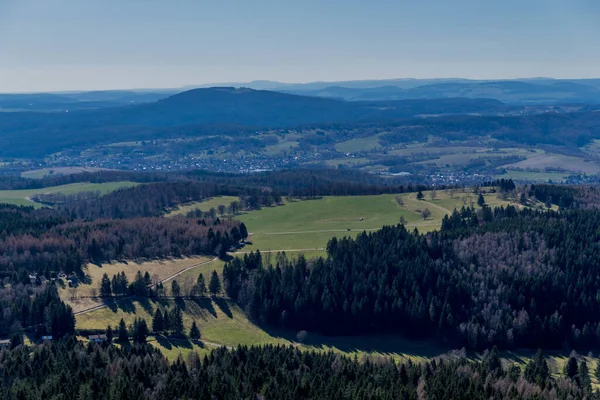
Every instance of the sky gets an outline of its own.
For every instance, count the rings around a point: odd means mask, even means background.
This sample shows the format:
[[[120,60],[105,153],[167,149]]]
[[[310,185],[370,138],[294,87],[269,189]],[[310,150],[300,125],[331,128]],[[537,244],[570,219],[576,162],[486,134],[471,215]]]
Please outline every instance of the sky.
[[[509,79],[523,77],[587,78],[600,76],[600,0],[214,0],[0,0],[0,92],[15,92],[179,87],[189,85],[260,80],[299,82],[371,79],[460,77],[478,79]]]

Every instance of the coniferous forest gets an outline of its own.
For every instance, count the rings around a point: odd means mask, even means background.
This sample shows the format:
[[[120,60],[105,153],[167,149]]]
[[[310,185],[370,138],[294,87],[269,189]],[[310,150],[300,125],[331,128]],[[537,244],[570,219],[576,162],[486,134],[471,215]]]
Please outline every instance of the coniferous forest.
[[[474,362],[460,356],[438,358],[426,363],[395,363],[388,359],[352,359],[333,353],[319,353],[302,351],[291,347],[241,347],[230,350],[222,347],[201,358],[194,352],[185,360],[179,359],[170,363],[154,348],[143,343],[119,347],[108,344],[90,344],[86,346],[71,339],[66,339],[57,343],[46,343],[33,349],[22,345],[0,352],[0,398],[8,400],[51,398],[86,400],[99,399],[115,400],[128,399],[328,399],[485,399],[517,398],[526,399],[593,398],[591,383],[580,371],[587,371],[587,366],[572,359],[572,375],[558,379],[551,378],[543,355],[540,351],[525,368],[523,372],[517,367],[503,367],[497,351],[493,349],[485,354],[482,361]]]
[[[301,257],[293,263],[280,256],[274,265],[265,265],[259,252],[232,261],[224,268],[224,281],[228,295],[242,306],[253,320],[261,324],[309,330],[331,335],[398,332],[412,338],[434,337],[445,343],[481,350],[495,345],[501,348],[532,347],[555,348],[587,348],[600,346],[600,211],[566,210],[562,212],[521,210],[510,206],[477,213],[469,207],[444,218],[441,231],[422,235],[399,225],[360,235],[356,238],[331,239],[327,247],[328,256],[309,263]]]
[[[247,177],[193,173],[185,175],[127,175],[141,184],[107,194],[41,195],[38,200],[53,208],[0,206],[0,337],[11,339],[0,351],[0,399],[168,399],[310,398],[314,399],[593,398],[590,369],[585,360],[570,358],[561,377],[552,376],[541,351],[523,369],[500,361],[499,351],[523,348],[594,350],[600,347],[600,214],[596,189],[549,185],[532,185],[519,188],[522,207],[489,208],[481,197],[477,208],[464,207],[443,218],[441,229],[423,234],[399,224],[356,236],[332,238],[327,245],[327,257],[307,260],[282,253],[266,258],[258,251],[231,258],[227,253],[248,236],[248,227],[236,220],[238,213],[276,205],[284,198],[311,198],[332,194],[354,195],[425,190],[423,186],[370,184],[359,174],[344,181],[341,175],[292,171]],[[461,352],[418,363],[392,361],[384,358],[347,358],[335,353],[307,352],[294,347],[217,348],[201,358],[193,352],[187,359],[167,360],[145,341],[149,331],[186,336],[179,305],[148,322],[137,318],[129,331],[122,320],[117,331],[103,345],[78,343],[74,311],[61,300],[54,280],[59,272],[83,278],[82,267],[87,263],[180,257],[206,254],[227,260],[221,277],[216,273],[197,287],[202,296],[219,294],[222,279],[224,291],[260,327],[338,335],[394,333],[408,338],[434,340],[449,348],[464,348],[484,354],[476,360],[466,359]],[[151,284],[149,275],[139,274],[131,285],[123,274],[104,277],[100,296],[149,296]],[[182,204],[219,195],[240,197],[229,207],[227,217],[212,211],[193,211],[184,216],[165,218],[164,214]],[[517,187],[511,180],[484,183],[485,190],[516,196]],[[544,211],[527,207],[533,198],[547,206]],[[193,325],[189,337],[197,341],[203,328]],[[101,181],[124,177],[98,173],[94,179]],[[25,331],[34,342],[26,344],[22,335]],[[52,342],[40,342],[41,336],[53,336]],[[16,179],[6,185],[26,184]],[[160,284],[152,295],[160,297]]]

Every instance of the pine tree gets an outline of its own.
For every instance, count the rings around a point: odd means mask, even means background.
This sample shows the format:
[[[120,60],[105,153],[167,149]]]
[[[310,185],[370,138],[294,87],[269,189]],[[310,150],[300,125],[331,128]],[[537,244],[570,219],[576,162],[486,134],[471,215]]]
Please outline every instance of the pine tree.
[[[148,335],[148,329],[147,324],[145,320],[140,318],[136,318],[133,325],[133,339],[135,343],[145,343]]]
[[[205,279],[203,275],[204,274],[199,274],[197,281],[197,292],[199,296],[204,296],[206,293],[207,288],[206,287]]]
[[[114,336],[112,327],[109,324],[106,329],[106,333],[107,341],[108,343],[112,343],[113,339]]]
[[[221,283],[218,274],[215,270],[213,270],[210,281],[209,286],[209,290],[211,294],[215,295],[221,292]]]
[[[118,341],[122,343],[128,342],[129,339],[127,329],[125,323],[123,319],[121,319],[119,323],[118,332]]]
[[[578,380],[582,389],[585,393],[591,393],[592,389],[592,384],[590,376],[589,367],[588,369],[587,363],[584,359],[581,363],[579,369],[579,378]]]
[[[485,206],[486,204],[484,196],[480,193],[478,197],[477,204],[481,207]]]
[[[181,295],[180,287],[177,281],[173,280],[171,286],[171,292],[173,297],[179,298]]]
[[[171,328],[174,334],[178,336],[183,336],[184,332],[183,318],[181,309],[177,306],[176,305],[171,318],[172,327]]]
[[[245,239],[248,237],[248,233],[246,225],[243,223],[241,223],[239,228],[240,234],[243,239]]]
[[[421,190],[419,190],[417,194],[417,200],[421,200],[425,197],[424,196]]]
[[[152,323],[152,331],[156,333],[158,333],[162,332],[165,328],[164,320],[163,315],[160,310],[158,307],[154,315]]]
[[[100,296],[103,297],[111,297],[112,295],[111,282],[107,274],[105,273],[102,278],[101,282],[100,291]]]
[[[576,377],[577,376],[579,372],[578,365],[577,361],[575,357],[570,357],[565,367],[565,374],[568,378],[572,379]]]
[[[194,340],[198,340],[200,337],[200,331],[196,324],[196,322],[194,321],[190,330],[189,337]]]

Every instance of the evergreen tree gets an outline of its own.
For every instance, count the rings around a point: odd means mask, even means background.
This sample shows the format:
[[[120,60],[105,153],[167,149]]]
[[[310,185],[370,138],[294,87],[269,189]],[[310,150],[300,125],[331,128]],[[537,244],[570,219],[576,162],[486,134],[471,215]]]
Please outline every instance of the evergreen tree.
[[[109,324],[106,329],[107,342],[110,343],[112,343],[114,336],[113,330],[111,326]]]
[[[597,362],[596,367],[594,373],[598,381],[600,381],[600,358]]]
[[[527,365],[524,372],[524,377],[530,382],[535,383],[541,386],[547,381],[550,376],[550,371],[547,363],[541,350],[539,348],[537,352],[531,361]]]
[[[565,367],[565,374],[568,378],[573,379],[577,376],[579,372],[577,360],[575,357],[570,357],[567,362],[566,366]]]
[[[578,380],[580,384],[580,386],[585,393],[591,393],[592,389],[592,384],[590,376],[590,372],[586,362],[584,358],[580,364],[579,369],[579,375]]]
[[[159,308],[157,308],[153,318],[152,325],[152,331],[156,333],[159,333],[165,330],[165,326],[163,316]]]
[[[239,228],[240,234],[243,239],[247,239],[248,235],[248,233],[246,225],[243,223],[241,223]]]
[[[107,274],[105,272],[101,280],[100,292],[100,296],[103,297],[108,297],[112,296],[111,282]]]
[[[17,347],[18,346],[23,345],[23,338],[21,334],[17,333],[16,333],[12,335],[11,340],[10,348],[13,349]]]
[[[135,343],[145,343],[148,335],[148,329],[147,324],[145,320],[140,318],[136,318],[134,321],[133,328],[133,339]]]
[[[126,325],[123,319],[121,319],[119,323],[118,332],[118,341],[122,343],[128,342],[129,340],[128,334],[127,330]]]
[[[193,323],[189,333],[189,337],[194,340],[198,340],[200,337],[200,331],[198,327],[197,326],[195,321],[193,321]]]
[[[217,272],[213,270],[209,284],[209,290],[212,295],[220,294],[221,290],[221,284],[220,279]]]
[[[421,190],[419,190],[416,197],[418,201],[419,200],[421,200],[425,197],[424,196]]]
[[[172,321],[171,322],[172,325],[171,328],[173,332],[176,336],[183,336],[184,332],[183,318],[181,309],[177,306],[175,306],[173,313],[171,317]]]
[[[181,292],[180,287],[177,281],[175,280],[173,280],[171,286],[171,295],[177,298],[181,297]]]
[[[201,274],[199,274],[197,281],[197,292],[199,296],[203,296],[205,295],[207,290],[204,276],[201,272]]]
[[[478,198],[477,202],[478,206],[482,207],[486,205],[485,199],[483,195],[483,194],[480,193],[478,197]]]

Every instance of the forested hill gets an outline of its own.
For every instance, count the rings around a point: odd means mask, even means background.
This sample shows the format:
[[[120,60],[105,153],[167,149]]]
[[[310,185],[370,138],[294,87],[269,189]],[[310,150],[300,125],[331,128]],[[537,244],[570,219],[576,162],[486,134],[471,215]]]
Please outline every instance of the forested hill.
[[[309,266],[304,258],[292,263],[280,256],[275,266],[264,265],[260,253],[233,260],[224,270],[224,279],[227,292],[258,323],[339,335],[388,332],[399,332],[411,338],[436,337],[444,342],[479,349],[497,345],[501,347],[589,348],[600,345],[600,249],[599,241],[600,211],[537,212],[525,210],[519,212],[510,206],[493,210],[487,207],[479,211],[464,209],[444,219],[441,231],[424,235],[409,231],[404,226],[386,227],[377,232],[360,234],[356,239],[332,239],[327,245],[328,259],[319,259]]]
[[[156,102],[131,106],[62,112],[0,112],[0,155],[16,157],[40,157],[69,148],[89,147],[101,143],[132,141],[191,136],[216,135],[226,133],[230,135],[247,135],[262,129],[278,127],[294,127],[302,125],[322,123],[355,123],[365,121],[386,121],[430,113],[434,110],[445,113],[490,113],[495,115],[506,111],[506,106],[497,100],[477,99],[408,100],[396,102],[365,102],[361,103],[246,89],[224,88],[193,89]]]

